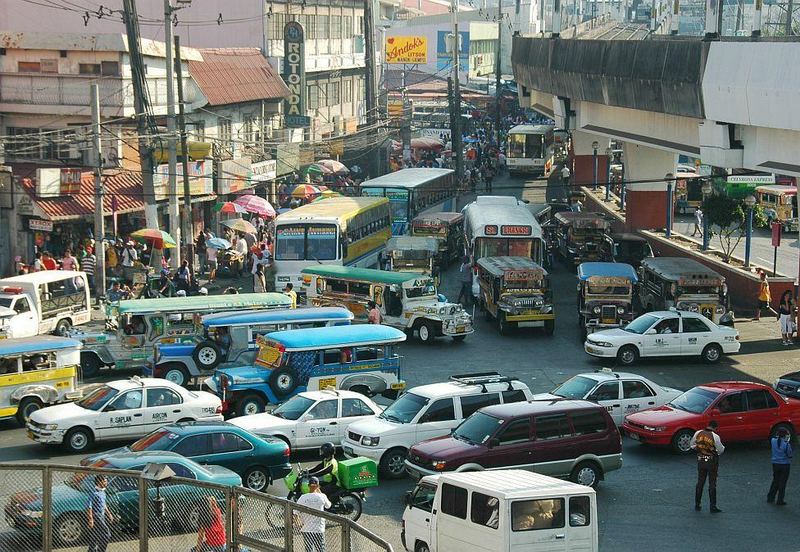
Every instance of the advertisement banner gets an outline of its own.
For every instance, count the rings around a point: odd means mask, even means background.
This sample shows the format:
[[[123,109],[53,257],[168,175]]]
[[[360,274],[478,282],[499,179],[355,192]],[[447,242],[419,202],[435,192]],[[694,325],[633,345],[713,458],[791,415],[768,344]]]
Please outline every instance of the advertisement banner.
[[[388,64],[427,64],[427,38],[423,36],[392,36],[386,38],[385,51],[385,62]]]
[[[274,159],[251,164],[252,174],[252,180],[256,182],[262,182],[274,180],[277,176],[277,161]]]
[[[221,162],[221,166],[218,187],[218,193],[222,195],[224,194],[235,193],[255,185],[251,181],[252,174],[250,158],[238,158],[240,159],[225,160]]]
[[[195,196],[208,195],[213,193],[213,160],[190,161],[188,165],[190,188],[190,195]],[[169,164],[162,164],[157,166],[153,176],[154,187],[157,200],[163,200],[168,196],[169,176]],[[178,163],[176,169],[177,192],[182,198],[183,192],[183,167],[182,163]]]
[[[448,31],[438,31],[437,36],[437,70],[442,70],[448,67],[452,67],[452,55],[448,50],[448,36],[453,34]],[[469,59],[469,31],[459,31],[460,38],[459,53],[459,63],[461,71],[467,71]]]

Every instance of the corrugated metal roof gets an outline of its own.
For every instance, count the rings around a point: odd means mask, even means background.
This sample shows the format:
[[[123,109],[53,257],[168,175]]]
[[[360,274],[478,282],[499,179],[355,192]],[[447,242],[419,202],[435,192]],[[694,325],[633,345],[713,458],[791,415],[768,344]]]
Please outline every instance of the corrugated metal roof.
[[[190,74],[195,80],[211,106],[224,105],[269,99],[281,99],[289,96],[289,90],[282,79],[269,64],[258,48],[216,48],[214,49],[200,49],[204,61],[189,61]]]

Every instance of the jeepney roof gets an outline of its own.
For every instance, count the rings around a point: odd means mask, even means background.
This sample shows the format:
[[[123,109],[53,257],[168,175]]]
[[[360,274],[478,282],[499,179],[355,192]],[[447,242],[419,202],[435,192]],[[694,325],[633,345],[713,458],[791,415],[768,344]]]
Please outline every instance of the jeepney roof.
[[[620,241],[626,241],[645,242],[649,241],[647,239],[637,234],[631,233],[621,232],[623,233],[614,233],[610,235],[615,242]]]
[[[463,214],[459,212],[434,212],[419,215],[412,220],[412,225],[417,222],[422,222],[431,224],[442,223],[452,224],[464,218]]]
[[[144,314],[162,312],[166,313],[185,312],[200,310],[212,310],[224,308],[290,308],[292,299],[282,293],[272,292],[266,293],[253,293],[188,297],[125,300],[118,303],[117,307],[119,314]]]
[[[79,341],[74,339],[48,335],[40,335],[32,337],[15,338],[0,340],[0,357],[10,356],[17,354],[25,354],[63,350],[70,349],[80,349],[83,344]]]
[[[542,238],[541,227],[536,218],[530,211],[527,204],[509,196],[477,196],[476,201],[467,205],[463,211],[467,217],[471,232],[474,237],[484,236],[486,225],[494,225],[498,227],[497,238]],[[500,226],[531,226],[531,235],[504,235],[500,230]]]
[[[430,278],[424,274],[416,272],[396,272],[373,269],[326,265],[304,268],[300,273],[305,274],[344,279],[364,281],[374,283],[394,284],[401,285],[408,281],[421,278]]]
[[[563,211],[554,215],[556,220],[563,224],[569,224],[579,228],[594,227],[610,227],[610,222],[599,213]]]
[[[436,178],[455,173],[453,169],[431,168],[407,168],[364,181],[360,185],[361,189],[373,187],[390,188],[404,188],[413,189]]]
[[[528,257],[516,256],[499,256],[495,257],[483,257],[478,260],[478,264],[494,276],[503,276],[506,271],[511,270],[541,270],[545,276],[548,274],[541,266]]]
[[[386,245],[386,251],[401,250],[420,250],[438,253],[439,243],[435,238],[415,236],[396,236],[389,239]]]
[[[653,257],[642,259],[641,264],[666,279],[677,281],[684,277],[688,276],[692,279],[717,279],[724,283],[724,277],[701,263],[691,258],[679,257]]]
[[[312,307],[314,308],[282,309],[264,311],[228,312],[209,314],[202,317],[203,326],[209,327],[232,326],[258,324],[327,321],[350,321],[355,317],[348,309],[341,307]]]
[[[762,186],[757,186],[755,189],[757,192],[766,193],[777,195],[797,195],[797,187],[788,185],[764,185]]]
[[[624,263],[596,262],[587,262],[579,264],[577,272],[579,280],[584,281],[591,277],[597,276],[606,277],[615,277],[626,278],[635,284],[638,280],[635,269],[631,265]]]
[[[266,337],[266,341],[274,341],[284,346],[287,351],[317,350],[340,347],[350,347],[386,343],[397,343],[405,341],[407,336],[404,332],[390,326],[370,324],[358,325],[336,326],[321,328],[310,328],[280,331],[271,333]]]
[[[424,477],[421,482],[438,483],[449,483],[473,490],[478,490],[503,499],[539,498],[544,496],[551,497],[561,495],[592,495],[596,492],[590,487],[525,470],[498,470],[492,471],[451,472]]]

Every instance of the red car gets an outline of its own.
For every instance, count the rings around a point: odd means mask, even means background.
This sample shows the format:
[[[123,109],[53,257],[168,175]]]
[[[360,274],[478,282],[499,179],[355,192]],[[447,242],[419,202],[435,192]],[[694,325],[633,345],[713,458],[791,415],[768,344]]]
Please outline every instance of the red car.
[[[626,435],[641,442],[661,446],[670,446],[679,453],[691,452],[690,439],[696,431],[705,428],[710,420],[716,420],[719,426],[718,431],[723,444],[738,441],[768,440],[781,427],[785,427],[793,439],[800,421],[800,400],[781,396],[768,386],[752,382],[725,381],[705,384],[693,388],[663,406],[633,413],[625,417],[622,427]]]

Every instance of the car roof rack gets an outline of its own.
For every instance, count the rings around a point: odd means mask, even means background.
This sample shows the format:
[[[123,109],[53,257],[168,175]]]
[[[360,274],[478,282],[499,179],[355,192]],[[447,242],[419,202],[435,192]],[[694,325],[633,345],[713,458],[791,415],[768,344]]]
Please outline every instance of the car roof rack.
[[[515,377],[505,376],[497,372],[480,372],[476,373],[458,374],[450,376],[449,380],[458,383],[465,385],[481,385],[483,392],[487,392],[486,384],[497,383],[508,383],[508,390],[513,390],[513,382],[519,379]]]

